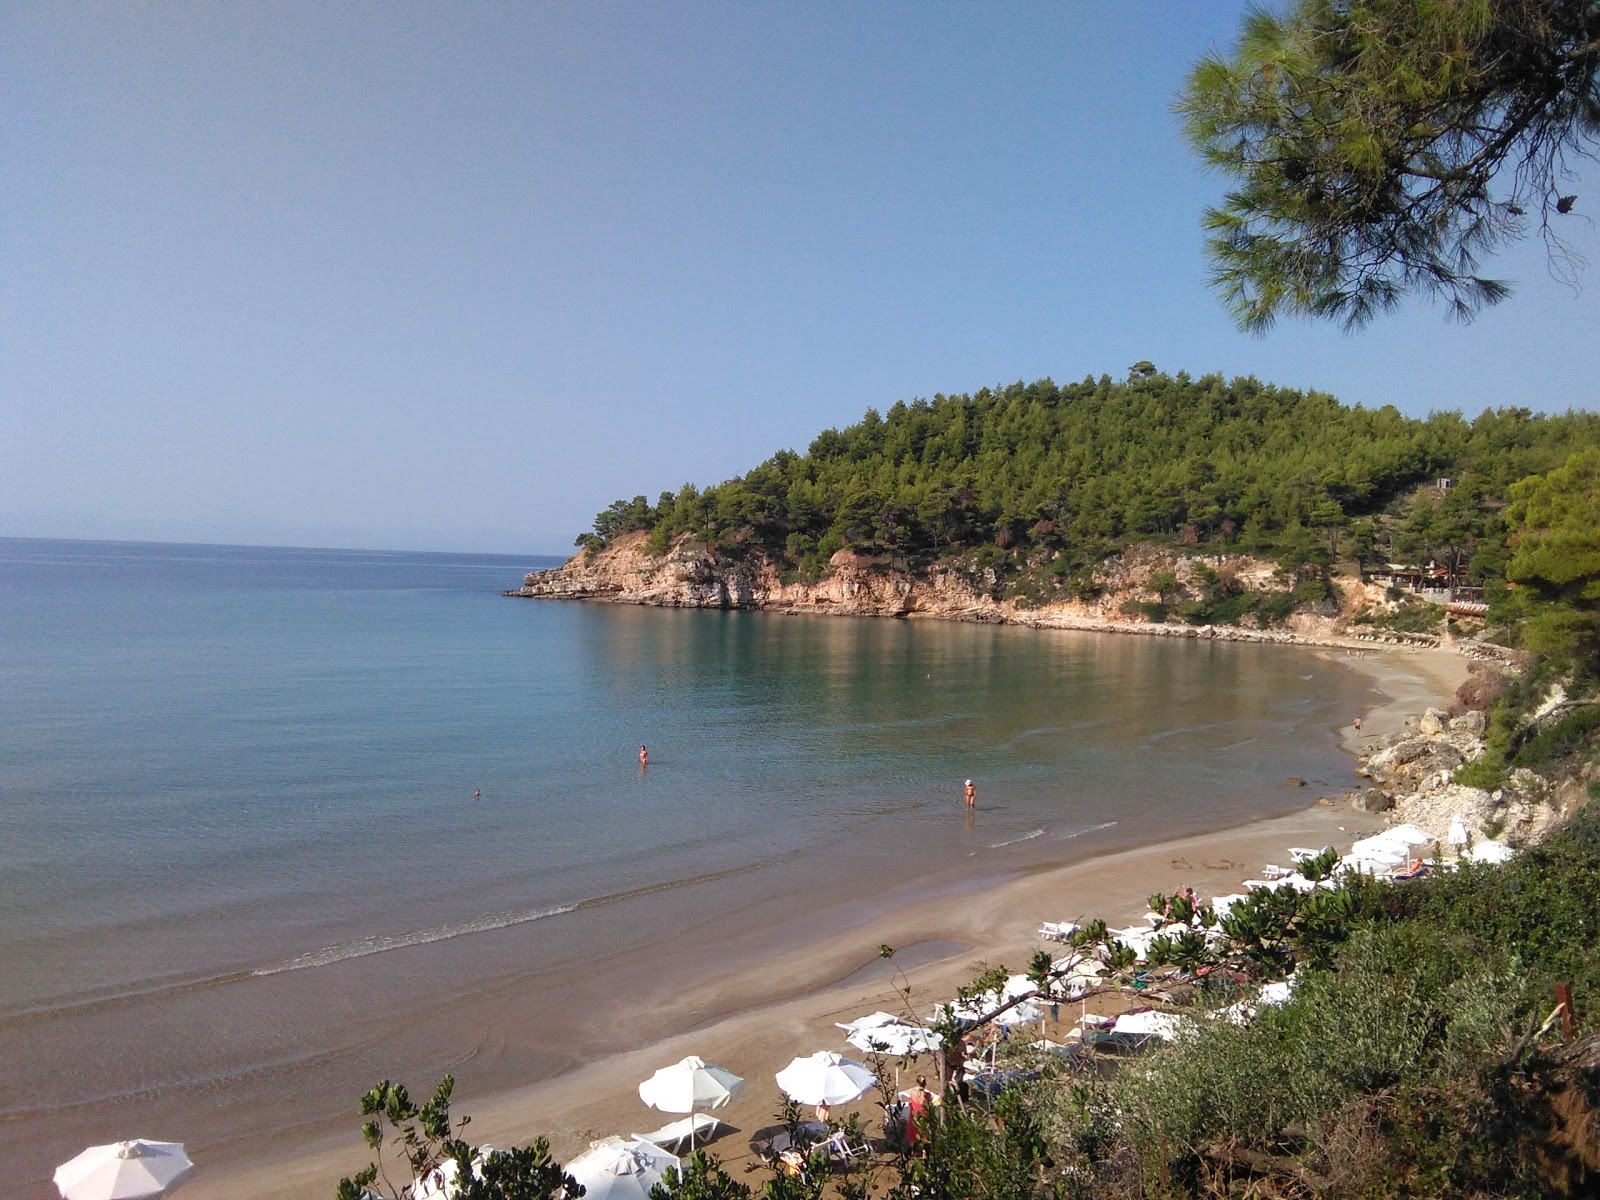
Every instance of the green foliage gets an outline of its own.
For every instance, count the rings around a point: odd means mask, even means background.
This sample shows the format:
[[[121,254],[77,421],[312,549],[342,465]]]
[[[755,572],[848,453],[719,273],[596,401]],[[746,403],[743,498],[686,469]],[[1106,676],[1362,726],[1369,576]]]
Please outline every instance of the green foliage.
[[[1182,1040],[1143,1071],[1123,1073],[1112,1082],[1112,1105],[1126,1114],[1123,1130],[1151,1177],[1180,1173],[1196,1150],[1220,1140],[1274,1151],[1343,1109],[1357,1093],[1378,1091],[1406,1080],[1447,1075],[1500,1041],[1504,1022],[1525,1008],[1526,990],[1503,958],[1486,961],[1465,939],[1443,940],[1431,931],[1401,926],[1359,931],[1329,971],[1302,971],[1290,1005],[1263,1009],[1247,1028],[1221,1021],[1208,1025],[1203,1036]]]
[[[1566,666],[1579,668],[1592,675],[1600,658],[1600,447],[1591,446],[1574,454],[1558,469],[1522,480],[1511,487],[1506,516],[1512,530],[1509,541],[1513,553],[1505,571],[1518,590],[1507,598],[1522,618],[1525,644],[1533,651],[1550,654]]]
[[[528,1147],[482,1152],[457,1136],[471,1120],[463,1117],[453,1131],[450,1116],[450,1100],[454,1085],[453,1077],[446,1075],[428,1101],[419,1107],[412,1102],[405,1087],[386,1080],[374,1086],[361,1100],[360,1113],[371,1119],[362,1124],[364,1142],[380,1158],[356,1174],[338,1181],[335,1200],[362,1200],[377,1193],[377,1180],[382,1177],[381,1154],[387,1133],[405,1161],[406,1178],[391,1195],[408,1195],[412,1181],[448,1164],[454,1164],[456,1183],[454,1194],[459,1200],[574,1200],[584,1195],[584,1189],[550,1156],[548,1142],[541,1137]]]
[[[1279,314],[1329,316],[1357,326],[1413,290],[1438,295],[1462,318],[1508,294],[1505,284],[1477,275],[1476,258],[1528,229],[1532,209],[1558,268],[1569,272],[1582,260],[1554,235],[1551,225],[1571,211],[1575,198],[1559,194],[1568,160],[1592,152],[1600,138],[1600,9],[1585,1],[1417,3],[1413,0],[1297,0],[1283,16],[1263,8],[1250,11],[1233,54],[1199,62],[1178,105],[1196,151],[1238,185],[1205,219],[1214,283],[1240,327],[1264,331]]]
[[[1592,1025],[1600,999],[1600,812],[1585,808],[1561,835],[1497,867],[1472,864],[1392,890],[1382,898],[1381,919],[1414,923],[1447,937],[1464,937],[1487,954],[1504,947],[1537,997],[1547,996],[1557,981],[1572,982],[1579,1018]]]
[[[1412,596],[1405,596],[1399,607],[1387,613],[1363,613],[1355,618],[1355,624],[1370,626],[1374,628],[1404,633],[1436,633],[1443,616],[1443,611],[1439,606]]]
[[[1600,729],[1600,704],[1580,708],[1565,715],[1549,726],[1541,729],[1520,744],[1510,760],[1513,767],[1536,769],[1554,761],[1583,752],[1592,752],[1596,734]]]
[[[1507,769],[1502,758],[1492,751],[1487,751],[1484,755],[1457,768],[1452,777],[1454,782],[1460,785],[1490,791],[1503,787],[1507,777]]]
[[[889,1200],[910,1200],[914,1197],[986,1197],[1023,1199],[1053,1196],[1048,1149],[1036,1111],[1018,1093],[1003,1093],[988,1112],[947,1101],[938,1120],[929,1122],[923,1152],[908,1160],[900,1180],[884,1193]]]
[[[691,483],[650,503],[643,495],[608,505],[579,544],[600,547],[624,535],[647,534],[645,549],[658,554],[687,534],[728,555],[760,550],[793,579],[819,580],[842,548],[903,569],[953,568],[981,592],[1034,604],[1098,595],[1095,564],[1135,541],[1163,543],[1190,555],[1244,553],[1271,556],[1289,576],[1287,590],[1262,594],[1245,591],[1227,569],[1192,570],[1185,588],[1169,570],[1152,581],[1163,618],[1202,624],[1280,623],[1299,605],[1327,602],[1329,563],[1361,552],[1432,558],[1465,577],[1492,579],[1508,562],[1503,500],[1517,480],[1557,468],[1577,450],[1600,446],[1600,415],[1578,412],[1547,418],[1519,408],[1487,411],[1469,422],[1453,412],[1412,420],[1392,408],[1346,408],[1325,394],[1272,387],[1254,380],[1152,373],[1127,383],[1088,379],[1064,387],[1048,380],[897,405],[847,428],[824,430],[803,455],[783,450],[744,475],[701,491]],[[1456,481],[1446,492],[1421,485],[1443,473]]]
[[[669,1168],[661,1182],[653,1186],[650,1193],[651,1200],[750,1200],[752,1193],[749,1187],[728,1175],[718,1160],[701,1149],[692,1153],[684,1170]]]

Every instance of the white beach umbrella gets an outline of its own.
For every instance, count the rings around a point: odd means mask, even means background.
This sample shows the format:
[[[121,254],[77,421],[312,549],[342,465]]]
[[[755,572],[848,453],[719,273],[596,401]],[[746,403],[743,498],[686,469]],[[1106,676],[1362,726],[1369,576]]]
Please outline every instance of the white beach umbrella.
[[[1515,856],[1515,852],[1511,847],[1496,841],[1483,841],[1474,846],[1465,853],[1464,857],[1472,861],[1481,863],[1498,864],[1506,862]]]
[[[460,1185],[458,1181],[459,1169],[454,1159],[446,1159],[411,1185],[410,1192],[412,1200],[452,1200],[460,1193]],[[481,1179],[483,1165],[487,1158],[496,1152],[491,1146],[482,1146],[472,1160],[473,1174]]]
[[[1007,1000],[1002,998],[1000,994],[991,992],[978,997],[970,1003],[950,1006],[952,1013],[958,1020],[976,1023],[981,1021]],[[990,1023],[1005,1028],[1037,1022],[1043,1019],[1042,1009],[1032,1000],[1026,1000],[992,1018]]]
[[[670,1066],[658,1069],[652,1077],[639,1085],[639,1096],[646,1104],[666,1112],[690,1114],[690,1146],[693,1150],[695,1132],[694,1115],[699,1108],[722,1108],[742,1089],[745,1080],[719,1067],[710,1065],[697,1056],[690,1055]]]
[[[1435,835],[1413,824],[1402,824],[1391,827],[1378,836],[1407,845],[1429,844],[1438,840]]]
[[[708,1064],[701,1058],[691,1055],[670,1066],[659,1069],[638,1087],[640,1097],[646,1104],[666,1112],[691,1113],[700,1108],[722,1108],[743,1088],[744,1080],[728,1071]]]
[[[58,1168],[54,1174],[54,1182],[64,1200],[146,1200],[160,1196],[186,1179],[192,1171],[192,1164],[181,1143],[134,1139],[89,1148]]]
[[[880,1010],[871,1014],[856,1019],[848,1023],[835,1023],[837,1027],[851,1034],[861,1030],[873,1028],[885,1025],[900,1024],[904,1023],[900,1017]]]
[[[801,1104],[843,1104],[855,1100],[875,1085],[877,1081],[871,1070],[862,1064],[825,1049],[806,1057],[796,1058],[775,1076],[780,1089],[792,1099]]]
[[[1189,1022],[1184,1017],[1169,1013],[1151,1010],[1146,1012],[1124,1014],[1117,1017],[1113,1030],[1118,1034],[1152,1035],[1166,1041],[1175,1041],[1183,1027]]]
[[[851,1045],[864,1051],[890,1054],[899,1057],[935,1052],[939,1045],[939,1038],[931,1030],[896,1020],[891,1022],[851,1030],[846,1039]]]
[[[647,1200],[653,1186],[661,1182],[667,1169],[680,1167],[680,1159],[654,1144],[638,1139],[625,1141],[617,1136],[592,1143],[590,1149],[567,1164],[566,1171],[586,1189],[586,1200]]]
[[[1454,815],[1451,820],[1447,832],[1447,842],[1453,846],[1465,846],[1468,839],[1466,828],[1460,815]]]

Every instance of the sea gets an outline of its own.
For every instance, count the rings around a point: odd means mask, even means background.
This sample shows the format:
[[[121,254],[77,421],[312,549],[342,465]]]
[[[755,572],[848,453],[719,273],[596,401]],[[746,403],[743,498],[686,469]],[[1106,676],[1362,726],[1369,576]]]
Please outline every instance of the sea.
[[[594,1024],[621,991],[637,1002],[682,970],[859,924],[888,907],[989,886],[1035,868],[1289,811],[1352,782],[1336,728],[1369,694],[1364,680],[1302,648],[940,622],[668,609],[503,597],[528,570],[559,562],[532,556],[0,539],[0,1162],[37,1181],[85,1144],[130,1136],[173,1138],[202,1151],[328,1121],[379,1078],[407,1079],[421,1092],[446,1070],[500,1088],[551,1076],[605,1051]],[[961,795],[969,777],[979,800],[969,822]]]

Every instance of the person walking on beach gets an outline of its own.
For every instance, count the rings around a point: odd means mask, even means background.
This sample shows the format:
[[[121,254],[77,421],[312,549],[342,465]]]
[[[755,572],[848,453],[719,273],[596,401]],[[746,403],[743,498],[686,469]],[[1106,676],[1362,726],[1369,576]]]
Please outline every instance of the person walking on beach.
[[[1354,719],[1353,724],[1354,729],[1358,734],[1361,730],[1362,726],[1362,717],[1358,714]]]
[[[975,804],[976,790],[972,779],[968,778],[965,782],[964,794],[966,807],[970,810],[975,808]]]
[[[638,756],[640,766],[644,767],[648,766],[649,760],[649,756],[647,746],[642,744],[640,747]]]

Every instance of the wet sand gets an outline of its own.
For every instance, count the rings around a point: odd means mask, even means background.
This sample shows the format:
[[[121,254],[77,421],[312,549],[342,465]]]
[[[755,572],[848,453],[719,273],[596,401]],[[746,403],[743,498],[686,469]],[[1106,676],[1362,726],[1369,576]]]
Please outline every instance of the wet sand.
[[[970,892],[895,910],[850,931],[774,955],[743,947],[730,965],[683,984],[665,1002],[609,1007],[608,1032],[618,1045],[643,1047],[605,1056],[551,1080],[494,1095],[457,1088],[452,1106],[458,1115],[472,1115],[469,1141],[498,1146],[520,1145],[546,1135],[558,1159],[567,1162],[597,1137],[651,1130],[675,1118],[643,1106],[635,1088],[657,1068],[692,1053],[746,1077],[746,1090],[716,1115],[733,1128],[710,1146],[736,1172],[751,1160],[750,1137],[773,1124],[780,1099],[772,1075],[793,1057],[820,1049],[849,1050],[835,1024],[872,1011],[903,1009],[877,947],[893,945],[916,1010],[925,1015],[983,968],[999,963],[1020,971],[1039,942],[1039,922],[1102,916],[1116,926],[1140,920],[1149,894],[1191,884],[1204,895],[1232,892],[1266,862],[1283,862],[1287,846],[1345,845],[1382,827],[1382,819],[1335,807],[1317,807],[1219,832],[1167,841],[1152,827],[1147,846],[1044,869],[983,892]],[[185,1197],[323,1198],[330,1196],[338,1179],[368,1162],[352,1095],[349,1119],[283,1136],[236,1142],[201,1152]],[[1347,726],[1344,744],[1353,751],[1400,729],[1427,705],[1446,705],[1467,673],[1466,660],[1447,650],[1328,650],[1327,658],[1369,676],[1376,691],[1359,736]],[[420,1099],[437,1080],[403,1079]],[[1072,1006],[1061,1006],[1065,1023],[1073,1020]]]

